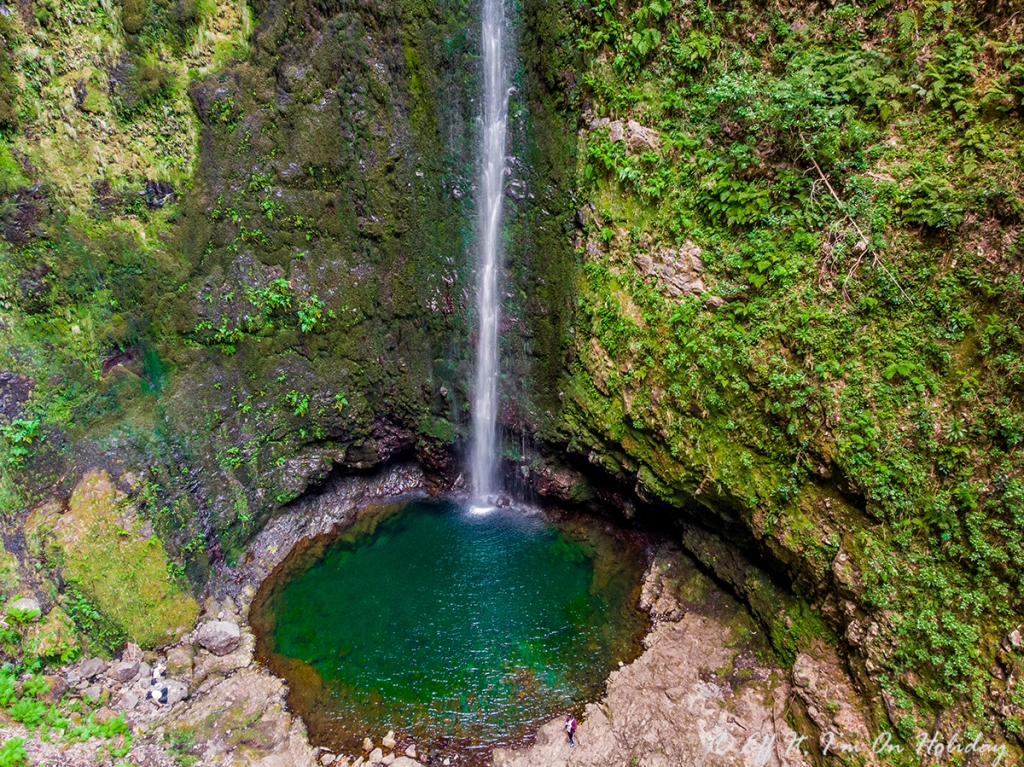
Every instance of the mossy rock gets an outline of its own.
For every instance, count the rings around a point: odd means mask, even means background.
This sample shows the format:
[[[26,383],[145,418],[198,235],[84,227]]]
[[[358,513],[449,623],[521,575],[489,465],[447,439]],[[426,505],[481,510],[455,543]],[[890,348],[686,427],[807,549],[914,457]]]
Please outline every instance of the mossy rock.
[[[25,629],[23,645],[26,652],[49,662],[62,663],[73,659],[80,653],[80,646],[77,628],[65,611],[59,607],[54,607],[40,622],[27,625]]]
[[[84,112],[91,114],[106,114],[109,110],[109,101],[106,95],[101,88],[90,82],[87,87],[86,95],[82,101],[81,107]]]
[[[64,578],[75,585],[95,603],[103,614],[123,627],[130,638],[144,648],[152,648],[173,642],[193,626],[199,611],[196,601],[173,581],[169,574],[167,554],[160,540],[152,534],[137,516],[129,500],[114,487],[106,472],[90,472],[76,485],[68,509],[53,526],[53,534],[62,556]]]

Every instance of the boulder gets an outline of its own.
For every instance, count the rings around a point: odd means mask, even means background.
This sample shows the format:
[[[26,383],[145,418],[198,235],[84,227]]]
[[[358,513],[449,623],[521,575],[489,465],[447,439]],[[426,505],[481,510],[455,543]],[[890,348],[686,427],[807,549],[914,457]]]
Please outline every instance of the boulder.
[[[660,135],[657,130],[644,126],[633,120],[629,120],[626,125],[625,138],[628,146],[632,151],[641,152],[648,149],[657,151],[660,147]]]
[[[186,684],[177,680],[169,679],[165,683],[167,690],[167,697],[166,704],[169,706],[184,700],[188,697],[188,688]]]
[[[14,613],[19,617],[31,621],[38,621],[42,614],[41,604],[36,599],[28,597],[24,597],[16,600],[7,605],[6,612],[9,617]]]
[[[88,702],[93,703],[99,701],[102,695],[103,691],[102,687],[98,684],[93,684],[85,689],[82,693],[82,697]]]
[[[393,730],[389,730],[382,740],[382,744],[383,748],[388,749],[395,749],[396,743],[395,734]]]
[[[46,702],[53,703],[57,703],[69,689],[69,685],[64,678],[58,675],[48,675],[43,677],[49,688],[49,692],[43,698]]]
[[[378,747],[371,751],[368,757],[368,761],[372,764],[380,763],[383,758],[383,750]]]
[[[422,767],[421,763],[407,756],[398,757],[392,764],[391,767]]]
[[[139,695],[132,691],[128,691],[123,693],[114,706],[119,710],[129,711],[134,709],[139,704],[140,700]]]
[[[138,661],[123,661],[111,667],[108,672],[108,677],[118,682],[123,683],[127,682],[133,679],[138,673],[140,665]]]
[[[130,662],[135,661],[140,663],[144,660],[144,656],[143,652],[139,646],[133,642],[129,642],[126,646],[122,654],[122,662]]]
[[[383,757],[381,763],[389,767],[392,763],[396,761],[396,755],[392,752]]]
[[[330,753],[324,753],[320,759],[320,763],[325,766],[330,765],[335,762],[336,756]]]
[[[98,658],[89,658],[81,663],[78,668],[79,675],[84,679],[91,679],[97,676],[106,670],[108,663]]]
[[[417,753],[416,748],[414,744],[410,744],[405,750],[404,755],[412,759],[416,759]]]
[[[171,677],[191,676],[193,669],[193,653],[190,645],[179,645],[168,649],[166,659],[166,666],[167,672]]]
[[[210,621],[202,625],[197,632],[196,639],[200,645],[214,654],[220,656],[228,654],[237,648],[240,642],[240,630],[237,624],[229,621]]]
[[[374,743],[369,737],[365,738],[362,745],[362,750],[368,752],[373,751],[375,747]]]

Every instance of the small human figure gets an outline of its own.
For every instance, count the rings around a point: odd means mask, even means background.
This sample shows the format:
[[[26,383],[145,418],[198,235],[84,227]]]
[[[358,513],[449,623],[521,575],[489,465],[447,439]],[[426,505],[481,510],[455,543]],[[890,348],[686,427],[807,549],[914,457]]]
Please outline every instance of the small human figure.
[[[566,717],[564,728],[567,733],[570,748],[575,748],[575,742],[574,738],[577,727],[577,721],[570,713]]]
[[[146,697],[150,699],[160,707],[167,702],[168,696],[168,689],[162,679],[154,677],[151,681],[151,689],[146,693]]]
[[[163,664],[157,663],[152,671],[152,677],[150,681],[151,689],[147,691],[146,696],[159,706],[165,704],[168,698],[168,689],[165,683],[166,672],[166,668]]]

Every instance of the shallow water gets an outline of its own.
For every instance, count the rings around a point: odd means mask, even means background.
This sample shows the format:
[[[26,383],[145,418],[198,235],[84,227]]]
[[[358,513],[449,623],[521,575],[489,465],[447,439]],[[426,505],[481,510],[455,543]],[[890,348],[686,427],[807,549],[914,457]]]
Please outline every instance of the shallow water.
[[[342,750],[357,748],[365,735],[378,739],[391,728],[422,747],[482,749],[516,742],[551,717],[599,697],[605,679],[619,661],[633,658],[647,619],[634,608],[645,562],[636,547],[605,532],[600,523],[578,519],[556,524],[540,513],[501,508],[481,516],[456,505],[417,502],[379,514],[370,524],[313,545],[290,559],[260,590],[251,617],[264,661],[290,681],[292,706],[305,718],[312,742]]]

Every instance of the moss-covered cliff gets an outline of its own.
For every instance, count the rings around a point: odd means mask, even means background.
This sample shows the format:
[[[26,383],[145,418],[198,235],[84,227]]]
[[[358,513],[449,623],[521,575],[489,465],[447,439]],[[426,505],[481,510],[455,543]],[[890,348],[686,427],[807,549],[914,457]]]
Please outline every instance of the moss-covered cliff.
[[[295,497],[336,464],[355,471],[412,451],[445,474],[465,435],[471,307],[475,112],[475,25],[468,5],[279,3],[254,4],[18,5],[0,19],[12,55],[4,74],[11,87],[2,145],[4,342],[12,357],[4,379],[3,507],[14,514],[40,500],[63,478],[65,494],[83,466],[121,460],[136,470],[135,492],[194,575],[252,535],[268,512]],[[550,404],[565,330],[570,248],[552,214],[571,222],[565,179],[574,164],[546,83],[531,70],[519,75],[513,150],[521,155],[512,187],[523,204],[508,233],[517,242],[508,294],[510,379],[526,381],[536,358],[545,371],[538,398]],[[536,423],[532,387],[523,387],[522,406],[507,409],[511,422]]]
[[[503,340],[508,469],[546,493],[584,503],[597,497],[680,524],[684,544],[752,605],[784,659],[822,638],[838,646],[867,696],[881,692],[875,720],[905,735],[947,710],[946,721],[1020,737],[1024,707],[1019,648],[1007,638],[1021,619],[1024,505],[1023,193],[1024,33],[1012,3],[906,0],[848,3],[526,2],[516,6],[520,59],[512,110]],[[268,515],[334,470],[358,471],[410,453],[451,483],[465,432],[471,347],[476,23],[472,3],[168,0],[54,3],[28,0],[0,8],[6,56],[0,63],[0,345],[0,496],[9,550],[52,567],[32,545],[22,552],[24,518],[49,498],[65,503],[87,469],[105,469],[166,543],[172,577],[199,586],[213,563],[231,562]]]
[[[784,653],[820,630],[800,618],[803,607],[766,604],[745,568],[732,566],[707,528],[738,543],[823,616],[867,692],[881,689],[878,718],[906,734],[948,709],[947,728],[971,726],[1011,738],[1022,731],[1021,655],[1005,639],[1021,620],[1024,504],[1024,372],[1021,154],[1024,106],[1024,36],[1011,4],[884,2],[854,4],[653,2],[565,7],[587,61],[578,76],[580,205],[573,356],[564,388],[561,426],[565,446],[656,507],[688,509],[687,544],[776,626],[776,646]],[[583,500],[589,491],[581,484],[568,491]]]

